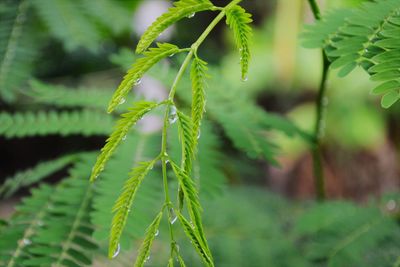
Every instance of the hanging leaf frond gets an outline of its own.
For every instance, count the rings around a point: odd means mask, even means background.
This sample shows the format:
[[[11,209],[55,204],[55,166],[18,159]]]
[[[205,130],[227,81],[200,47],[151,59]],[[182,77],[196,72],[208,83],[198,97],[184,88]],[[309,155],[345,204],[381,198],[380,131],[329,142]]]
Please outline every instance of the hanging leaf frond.
[[[177,113],[178,118],[179,134],[182,144],[182,163],[183,169],[187,172],[191,171],[192,161],[194,157],[195,141],[196,140],[193,135],[193,124],[191,118],[183,113],[179,111]]]
[[[149,70],[152,66],[162,59],[169,56],[179,52],[179,48],[174,45],[166,43],[158,43],[156,48],[151,48],[144,53],[144,57],[140,58],[133,64],[132,68],[128,71],[123,80],[115,92],[109,104],[108,109],[109,113],[113,111],[118,105],[124,103],[126,99],[125,98],[134,85],[139,84],[141,79],[145,72]]]
[[[198,253],[201,258],[206,266],[214,266],[213,261],[210,254],[209,254],[208,250],[204,245],[200,238],[199,239],[198,233],[194,230],[194,226],[193,226],[185,219],[181,213],[178,213],[178,218],[182,225],[185,233],[190,240],[197,253]]]
[[[240,61],[242,72],[241,77],[243,81],[247,80],[247,76],[249,65],[250,57],[251,59],[249,46],[250,44],[250,40],[252,36],[252,29],[249,25],[252,21],[251,14],[247,13],[245,9],[237,5],[236,5],[231,8],[227,10],[226,16],[226,22],[232,30],[235,39],[236,45],[239,50],[240,54]]]
[[[197,142],[197,138],[199,134],[201,123],[202,118],[205,111],[205,92],[207,73],[208,68],[206,62],[196,57],[192,63],[191,71],[192,93],[192,109],[191,113],[193,124],[193,134],[195,142]]]
[[[156,237],[159,225],[162,218],[162,212],[160,212],[148,228],[146,232],[146,235],[142,244],[140,248],[139,249],[138,255],[135,262],[134,267],[143,267],[145,264],[149,256],[150,252],[151,246],[155,237]]]
[[[133,108],[130,108],[129,112],[122,114],[121,117],[122,117],[117,123],[114,131],[107,140],[105,146],[102,148],[101,153],[98,157],[93,169],[90,179],[91,181],[95,180],[103,169],[106,163],[122,140],[123,141],[125,139],[131,127],[147,113],[159,105],[153,102],[141,101],[142,102],[137,102]]]
[[[155,163],[159,159],[155,159],[155,160],[147,162],[141,162],[138,166],[134,168],[130,174],[130,178],[126,182],[124,186],[123,191],[120,195],[115,204],[112,211],[114,215],[112,222],[110,235],[109,248],[109,257],[112,258],[115,252],[118,249],[120,237],[123,231],[127,221],[129,213],[131,209],[135,195],[142,181],[150,170],[152,169]]]
[[[163,31],[176,22],[183,18],[193,16],[197,12],[207,10],[214,6],[212,4],[209,0],[181,0],[174,3],[174,7],[171,8],[165,13],[158,18],[154,22],[146,31],[142,36],[137,46],[136,51],[137,53],[141,53],[147,49],[150,45]]]

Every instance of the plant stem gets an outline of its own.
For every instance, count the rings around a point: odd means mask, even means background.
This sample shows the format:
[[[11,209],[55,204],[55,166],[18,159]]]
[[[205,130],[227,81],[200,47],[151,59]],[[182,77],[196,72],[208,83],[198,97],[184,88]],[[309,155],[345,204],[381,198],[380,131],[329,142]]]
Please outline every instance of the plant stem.
[[[317,0],[308,0],[309,3],[312,10],[313,16],[314,14],[315,19],[319,20],[321,19],[320,10],[318,5],[316,1]]]
[[[197,52],[198,47],[200,46],[209,34],[214,28],[224,17],[226,13],[226,9],[230,8],[235,2],[234,1],[221,10],[221,11],[209,25],[192,46],[188,49],[181,50],[183,51],[189,51],[180,68],[175,78],[173,83],[168,97],[167,104],[165,111],[162,133],[162,137],[161,158],[162,168],[163,184],[165,196],[165,201],[168,211],[169,222],[169,226],[171,245],[171,258],[173,255],[176,245],[174,238],[172,225],[171,220],[175,216],[172,211],[173,207],[170,197],[168,187],[167,166],[167,161],[169,158],[167,151],[167,132],[169,124],[169,115],[172,105],[174,105],[174,97],[179,83],[191,61],[192,58]]]
[[[326,198],[325,187],[325,183],[322,160],[321,145],[321,141],[323,133],[324,128],[325,98],[326,89],[326,85],[330,63],[323,49],[322,51],[323,65],[322,75],[317,97],[316,102],[316,119],[314,131],[314,145],[312,149],[313,163],[313,167],[314,181],[317,198],[318,200],[322,201]],[[314,16],[316,20],[321,20],[320,10],[316,0],[308,0]]]

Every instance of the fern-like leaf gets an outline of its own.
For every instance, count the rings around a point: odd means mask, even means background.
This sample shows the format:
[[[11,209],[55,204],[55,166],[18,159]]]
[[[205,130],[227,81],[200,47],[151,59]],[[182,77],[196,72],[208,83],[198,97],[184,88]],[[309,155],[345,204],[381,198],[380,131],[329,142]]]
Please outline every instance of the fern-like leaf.
[[[132,68],[128,71],[123,80],[115,92],[109,104],[108,111],[109,113],[113,111],[119,104],[125,102],[125,98],[134,85],[139,83],[144,73],[148,70],[155,64],[162,59],[169,56],[179,52],[179,48],[176,46],[171,44],[165,43],[162,44],[158,43],[158,48],[151,48],[144,53],[144,57],[140,58],[133,64]]]
[[[96,135],[108,135],[113,123],[113,119],[110,117],[104,117],[104,113],[90,110],[89,110],[67,112],[67,111],[60,112],[52,111],[47,112],[41,111],[37,113],[30,112],[10,114],[8,113],[0,113],[0,136],[3,136],[7,138],[19,138],[33,136],[41,136],[55,134],[66,136],[76,134],[80,134],[85,136]]]
[[[194,140],[196,141],[199,134],[201,123],[205,109],[205,91],[207,74],[207,63],[204,61],[196,57],[192,63],[191,71],[192,91],[192,108],[191,113],[193,124],[193,132]]]
[[[209,0],[181,0],[174,3],[174,7],[171,8],[165,13],[158,18],[156,20],[146,31],[142,36],[137,46],[136,51],[137,53],[141,53],[147,49],[150,45],[163,31],[176,22],[182,19],[182,18],[191,16],[197,12],[207,10],[214,6],[212,4]]]
[[[153,159],[159,155],[160,141],[160,135],[156,134],[152,135],[144,134],[137,131],[132,131],[128,136],[126,140],[120,144],[107,164],[107,168],[102,174],[102,178],[96,182],[95,193],[93,199],[93,210],[91,213],[92,223],[96,226],[93,237],[101,243],[108,243],[113,215],[111,211],[126,181],[127,174],[137,165],[141,162]],[[131,212],[128,217],[124,232],[120,239],[120,243],[121,253],[125,250],[129,251],[132,246],[134,240],[140,239],[149,224],[153,220],[164,200],[160,170],[154,169],[146,175],[148,176],[142,183],[135,197],[135,212]]]
[[[247,76],[249,65],[250,57],[251,59],[249,45],[252,34],[252,29],[249,25],[252,21],[251,14],[247,13],[245,9],[237,5],[236,5],[231,8],[227,10],[226,17],[226,22],[232,30],[234,35],[235,41],[240,53],[240,61],[242,72],[242,80],[247,80]]]
[[[179,134],[182,144],[182,167],[188,174],[191,169],[192,165],[192,161],[194,157],[194,150],[196,145],[195,142],[196,138],[193,136],[193,124],[191,118],[179,111],[177,113],[178,118]]]
[[[118,249],[120,237],[126,224],[127,219],[137,191],[141,183],[147,174],[153,167],[157,159],[147,162],[143,162],[133,169],[130,175],[131,179],[130,177],[125,183],[123,191],[117,200],[113,208],[114,217],[113,217],[110,235],[109,248],[109,256],[111,259],[117,249]]]
[[[51,34],[56,38],[62,41],[66,49],[70,51],[74,50],[80,47],[84,47],[91,51],[95,52],[98,50],[102,37],[100,31],[88,15],[84,13],[81,1],[55,0],[50,1],[46,0],[36,0],[31,2],[39,16],[46,25]]]
[[[12,176],[6,179],[0,188],[0,196],[5,198],[9,197],[21,188],[26,187],[38,182],[44,178],[62,169],[77,160],[81,159],[80,154],[74,154],[70,155],[66,155],[56,159],[42,162],[32,168],[19,172]]]
[[[190,240],[192,244],[203,261],[206,265],[207,266],[214,266],[213,260],[207,248],[205,248],[203,243],[201,239],[198,235],[194,228],[184,217],[181,213],[178,213],[178,218],[182,225],[185,233]]]
[[[30,83],[30,89],[23,93],[28,95],[34,102],[47,105],[64,108],[78,107],[93,108],[104,110],[107,106],[112,95],[112,91],[105,88],[104,89],[98,88],[85,88],[87,87],[72,88],[60,85],[47,84],[37,80],[32,80]],[[126,98],[126,103],[118,106],[122,110],[126,110],[134,100],[133,98]]]
[[[350,11],[337,11],[332,13],[323,20],[312,26],[308,27],[304,36],[306,45],[312,47],[322,47],[332,62],[332,68],[339,68],[339,76],[345,76],[351,72],[355,67],[360,66],[366,70],[371,76],[371,80],[382,83],[372,91],[376,94],[384,94],[381,105],[385,108],[388,108],[400,98],[398,78],[400,75],[400,63],[398,60],[400,57],[400,46],[399,39],[397,34],[400,30],[400,14],[399,16],[400,5],[399,1],[393,0],[386,0],[375,2],[366,2],[357,9]]]
[[[25,0],[23,1],[13,1],[5,2],[3,7],[0,11],[0,15],[1,19],[0,24],[1,31],[0,38],[0,95],[2,99],[8,102],[15,100],[17,90],[21,90],[21,86],[25,83],[27,78],[31,75],[32,65],[37,56],[39,46],[35,36],[32,33],[32,25],[26,21],[30,19],[28,13],[30,2]]]
[[[212,258],[204,232],[202,224],[201,214],[202,210],[199,200],[198,193],[195,187],[193,180],[187,175],[185,171],[181,169],[173,162],[170,163],[174,172],[179,181],[180,188],[181,188],[187,205],[190,217],[194,225],[194,228],[204,249],[208,254]]]
[[[138,255],[135,262],[134,267],[143,267],[150,253],[151,246],[154,239],[157,234],[158,229],[160,222],[162,218],[162,212],[160,212],[148,228],[146,232],[146,235],[142,244],[139,250]]]
[[[142,101],[136,103],[134,107],[129,110],[129,112],[122,114],[122,118],[118,121],[114,131],[107,140],[106,143],[97,159],[97,160],[93,168],[93,171],[90,180],[94,181],[103,169],[106,163],[111,156],[114,151],[120,143],[127,135],[132,126],[139,120],[148,112],[157,106],[159,104],[152,102]]]

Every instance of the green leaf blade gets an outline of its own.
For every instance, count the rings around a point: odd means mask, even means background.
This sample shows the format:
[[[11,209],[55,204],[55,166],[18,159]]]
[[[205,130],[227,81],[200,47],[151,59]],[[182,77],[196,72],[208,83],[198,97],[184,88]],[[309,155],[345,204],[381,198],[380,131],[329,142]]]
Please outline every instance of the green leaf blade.
[[[98,157],[93,169],[92,173],[90,177],[90,181],[94,181],[98,176],[103,169],[106,163],[122,140],[126,137],[130,128],[148,112],[158,106],[158,104],[153,102],[141,101],[142,102],[137,102],[135,106],[129,110],[129,112],[122,114],[121,117],[122,117],[117,123],[114,131],[107,140],[105,145],[101,151],[101,153]]]
[[[144,53],[144,57],[140,58],[133,64],[132,68],[128,71],[123,80],[113,95],[108,107],[108,111],[109,113],[113,112],[116,107],[121,104],[125,102],[125,98],[132,88],[135,85],[139,83],[142,77],[151,67],[164,58],[165,58],[179,52],[179,48],[176,46],[171,44],[165,43],[162,44],[158,43],[156,48],[151,48]]]
[[[249,44],[250,46],[250,40],[252,36],[252,29],[249,25],[252,21],[251,14],[247,13],[245,9],[237,5],[227,10],[226,17],[226,22],[228,26],[232,29],[237,48],[239,48],[241,69],[242,69],[241,77],[243,81],[247,80],[247,75],[249,66],[249,62],[251,58]]]
[[[143,267],[148,257],[149,257],[151,246],[155,237],[156,236],[159,225],[162,218],[162,212],[160,212],[148,228],[146,232],[146,235],[142,244],[139,250],[138,255],[135,262],[134,267]]]
[[[182,19],[183,18],[188,17],[197,12],[207,10],[213,7],[212,3],[207,0],[181,0],[174,3],[174,7],[171,8],[165,13],[158,18],[156,20],[145,32],[142,36],[138,44],[136,49],[136,53],[141,53],[146,50],[155,39],[166,29],[174,23]]]
[[[115,253],[118,249],[119,243],[120,238],[127,221],[130,210],[137,191],[141,183],[150,170],[152,169],[157,159],[147,162],[143,162],[133,169],[130,175],[131,177],[126,181],[124,186],[123,191],[117,199],[112,211],[114,214],[110,233],[109,248],[109,258],[112,258]]]

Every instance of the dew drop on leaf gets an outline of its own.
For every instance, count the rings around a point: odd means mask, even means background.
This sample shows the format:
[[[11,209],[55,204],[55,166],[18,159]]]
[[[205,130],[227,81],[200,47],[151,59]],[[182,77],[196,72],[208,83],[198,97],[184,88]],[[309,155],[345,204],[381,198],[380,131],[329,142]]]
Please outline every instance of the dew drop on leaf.
[[[249,77],[245,76],[241,78],[242,82],[245,82],[249,79],[247,78]]]
[[[141,79],[140,78],[135,81],[135,85],[137,85],[141,84]]]
[[[170,55],[168,56],[171,57],[172,57],[176,54],[174,53]]]
[[[118,243],[117,247],[112,257],[113,258],[117,257],[120,252],[120,244]]]
[[[159,230],[157,229],[155,233],[155,236],[158,236],[159,234]]]
[[[201,135],[201,131],[199,130],[198,129],[197,138],[198,139],[199,139]]]
[[[190,18],[193,18],[195,15],[194,11],[193,13],[190,14],[186,17]]]
[[[122,138],[123,142],[125,139],[126,141],[127,135],[124,135]]]
[[[24,238],[23,240],[22,238],[21,245],[26,246],[31,244],[32,242],[32,241],[26,238]]]
[[[168,119],[170,124],[174,124],[177,120],[178,119],[177,114],[176,108],[175,106],[171,106],[169,113]]]
[[[175,213],[174,209],[172,208],[169,209],[170,215],[170,219],[169,217],[170,221],[170,224],[174,224],[175,223],[177,219],[177,215]]]
[[[119,102],[119,105],[123,104],[127,101],[126,100],[125,98],[121,98]]]

